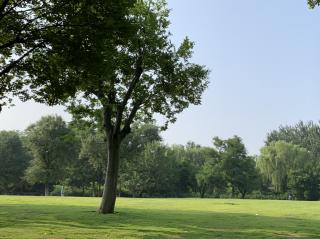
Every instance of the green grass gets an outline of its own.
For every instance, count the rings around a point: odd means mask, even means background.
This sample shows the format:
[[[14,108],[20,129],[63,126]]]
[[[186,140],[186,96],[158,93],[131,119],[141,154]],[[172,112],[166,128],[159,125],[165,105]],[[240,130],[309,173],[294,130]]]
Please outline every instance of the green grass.
[[[100,200],[99,198],[45,197],[0,196],[0,238],[21,239],[40,239],[95,238],[99,239],[112,238],[238,238],[320,238],[320,202],[277,201],[204,199],[141,199],[119,198],[117,202],[117,213],[112,215],[100,215],[95,212]]]

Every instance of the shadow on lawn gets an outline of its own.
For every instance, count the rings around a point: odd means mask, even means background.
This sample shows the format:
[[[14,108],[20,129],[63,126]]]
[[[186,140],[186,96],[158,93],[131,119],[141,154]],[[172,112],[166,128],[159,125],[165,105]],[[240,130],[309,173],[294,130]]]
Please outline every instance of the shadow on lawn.
[[[54,231],[59,231],[60,229],[79,230],[86,229],[97,234],[103,235],[106,233],[122,234],[124,230],[128,235],[146,238],[157,238],[161,237],[166,238],[319,238],[320,234],[320,220],[308,220],[292,218],[268,217],[268,216],[249,214],[212,212],[144,209],[120,208],[118,213],[111,215],[100,215],[96,213],[94,207],[73,206],[65,205],[21,205],[17,204],[3,205],[0,205],[0,228],[36,228],[44,228],[48,227]]]

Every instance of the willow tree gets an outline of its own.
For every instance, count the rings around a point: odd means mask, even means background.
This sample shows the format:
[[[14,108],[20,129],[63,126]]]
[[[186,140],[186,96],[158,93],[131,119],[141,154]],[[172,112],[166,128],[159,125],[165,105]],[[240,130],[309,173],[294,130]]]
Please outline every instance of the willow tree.
[[[261,154],[258,159],[257,166],[264,178],[270,181],[274,187],[275,192],[285,192],[287,188],[288,184],[288,177],[291,171],[303,168],[305,164],[309,162],[311,157],[309,152],[305,149],[299,146],[288,143],[284,141],[274,141],[261,149]]]
[[[118,18],[114,22],[118,31],[107,32],[105,28],[97,28],[91,25],[90,31],[76,32],[61,44],[56,44],[47,52],[39,52],[37,62],[30,66],[30,74],[32,78],[32,87],[36,95],[36,100],[53,104],[67,101],[70,111],[75,117],[94,121],[101,120],[106,137],[107,152],[106,175],[102,200],[99,212],[104,213],[114,213],[119,165],[119,154],[120,144],[130,132],[134,121],[149,121],[157,113],[165,117],[164,129],[171,122],[176,121],[176,115],[181,112],[191,104],[197,105],[201,103],[201,96],[208,83],[208,70],[203,66],[191,62],[193,43],[186,37],[177,49],[170,39],[169,24],[169,11],[165,1],[145,1],[139,0],[130,8],[124,20],[127,21],[125,25],[117,24]],[[102,12],[102,7],[90,8],[84,13],[100,22],[108,15]],[[83,33],[85,37],[76,37]],[[112,13],[117,12],[116,8]]]

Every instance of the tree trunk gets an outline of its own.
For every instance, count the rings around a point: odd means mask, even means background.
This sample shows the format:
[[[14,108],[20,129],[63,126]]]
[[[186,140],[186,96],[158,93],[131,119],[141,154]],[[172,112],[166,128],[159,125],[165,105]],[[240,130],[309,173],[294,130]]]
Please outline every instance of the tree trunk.
[[[241,192],[241,199],[244,199],[246,194],[246,191],[242,191],[244,192]]]
[[[234,198],[235,196],[235,189],[233,185],[232,188],[232,196],[230,197]]]
[[[200,187],[200,198],[204,198],[205,196],[206,189],[206,185],[202,185],[204,186]]]
[[[47,183],[45,183],[45,196],[49,196],[49,184]]]
[[[96,196],[95,191],[95,184],[96,183],[92,182],[92,188],[91,186],[92,193],[92,197],[95,197]]]
[[[119,156],[120,142],[119,137],[113,138],[115,137],[108,137],[107,147],[108,149],[108,159],[107,168],[104,187],[103,188],[103,192],[102,199],[100,207],[99,212],[103,214],[109,213],[113,213],[114,211],[115,204],[116,200],[117,183],[119,167]]]

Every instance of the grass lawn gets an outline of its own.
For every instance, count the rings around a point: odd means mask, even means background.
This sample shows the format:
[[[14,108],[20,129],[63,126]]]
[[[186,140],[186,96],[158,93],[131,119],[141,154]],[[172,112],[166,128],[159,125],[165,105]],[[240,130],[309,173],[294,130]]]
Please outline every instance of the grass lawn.
[[[0,238],[15,239],[40,239],[95,238],[99,239],[112,238],[238,238],[320,238],[320,202],[277,201],[205,199],[141,199],[121,198],[117,199],[117,213],[113,215],[99,215],[95,211],[100,201],[100,198],[45,197],[0,196]]]

